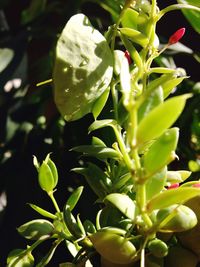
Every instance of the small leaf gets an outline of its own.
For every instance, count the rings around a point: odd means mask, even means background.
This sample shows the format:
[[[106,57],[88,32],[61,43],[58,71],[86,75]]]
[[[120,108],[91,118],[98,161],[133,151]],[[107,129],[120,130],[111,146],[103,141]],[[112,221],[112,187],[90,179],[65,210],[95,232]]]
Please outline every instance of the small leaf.
[[[165,167],[160,172],[156,173],[150,177],[148,179],[146,183],[146,199],[149,200],[156,195],[161,192],[164,188],[166,181],[166,174],[167,168]]]
[[[174,123],[181,113],[185,105],[186,101],[190,96],[191,98],[191,94],[186,94],[184,95],[178,96],[171,98],[158,106],[151,111],[147,116],[142,119],[138,126],[137,133],[137,140],[138,144],[142,144],[158,137],[168,128]]]
[[[122,26],[126,28],[129,28],[137,30],[137,26],[139,13],[137,11],[130,8],[127,8],[123,14],[121,21]]]
[[[50,222],[46,220],[42,219],[35,219],[37,220],[33,220],[26,223],[17,228],[18,232],[24,237],[27,239],[36,240],[40,239],[45,236],[50,236],[53,234],[54,228],[53,224]]]
[[[116,121],[111,119],[105,119],[103,120],[97,120],[93,122],[90,126],[88,130],[89,130],[89,133],[95,130],[103,128],[108,126],[113,127],[115,124],[116,126]]]
[[[172,183],[181,183],[187,179],[191,174],[191,172],[182,170],[178,170],[180,171],[167,171],[167,182]]]
[[[8,256],[7,261],[7,267],[34,267],[34,259],[31,253],[32,252],[26,252],[26,250],[18,249],[14,249],[16,250],[11,251]]]
[[[163,91],[161,86],[160,86],[155,90],[154,90],[146,100],[140,107],[138,111],[138,120],[141,121],[141,119],[147,116],[147,114],[157,106],[163,102]]]
[[[107,178],[105,174],[99,167],[92,163],[89,163],[87,168],[75,168],[71,170],[74,171],[83,175],[91,188],[100,199],[102,199],[105,197],[106,193],[106,187],[101,184],[105,184],[104,182]]]
[[[85,220],[83,223],[84,228],[87,234],[88,233],[95,233],[96,232],[96,228],[94,224],[89,220]]]
[[[70,211],[72,211],[78,202],[80,197],[82,193],[84,188],[83,186],[80,186],[76,189],[75,189],[68,199],[66,203],[67,206],[68,204]]]
[[[70,207],[66,204],[64,208],[63,213],[64,221],[71,234],[77,238],[79,238],[83,235],[78,225],[76,220],[70,210]]]
[[[143,47],[145,47],[148,43],[149,41],[147,37],[139,31],[129,28],[128,28],[124,27],[126,28],[121,28],[119,29],[121,33],[131,39],[133,42],[138,44],[142,46]]]
[[[159,231],[166,232],[179,232],[186,231],[194,227],[197,223],[197,218],[193,210],[188,207],[184,205],[172,205],[168,207],[163,209],[159,210],[156,216],[157,218],[157,223],[160,224],[159,227]]]
[[[110,87],[109,86],[97,100],[94,104],[94,106],[92,108],[92,113],[95,119],[96,120],[98,116],[99,116],[105,105],[108,99],[110,91]]]
[[[81,152],[82,152],[84,156],[92,156],[102,160],[104,160],[108,158],[113,158],[118,159],[120,158],[120,154],[114,149],[103,146],[103,147],[99,145],[85,145],[81,146],[75,147],[71,149],[72,151]]]
[[[107,195],[104,200],[104,201],[106,200],[108,201],[123,213],[128,218],[132,220],[134,220],[136,215],[136,208],[135,204],[132,199],[127,196],[127,195],[117,193],[113,193],[108,195]]]
[[[52,219],[56,219],[57,218],[56,215],[53,214],[45,210],[34,204],[30,204],[29,202],[30,207],[34,209],[36,211],[41,215],[48,218]]]
[[[151,213],[153,210],[165,208],[171,205],[176,204],[182,204],[188,200],[196,196],[200,196],[200,190],[199,188],[195,188],[187,187],[183,188],[179,187],[179,188],[168,190],[165,191],[154,197],[147,203],[147,208],[146,206],[147,211]]]
[[[92,145],[94,145],[95,147],[95,145],[103,147],[106,147],[106,145],[100,138],[93,136],[92,139]]]
[[[177,128],[174,128],[167,130],[152,144],[147,152],[143,157],[144,164],[144,168],[146,172],[146,175],[153,174],[157,172],[168,164],[173,160],[175,159],[174,152],[176,148],[178,140],[179,133],[179,129]]]
[[[188,77],[178,77],[180,78],[169,79],[171,80],[167,81],[166,82],[162,84],[163,93],[164,95],[164,99],[168,97],[169,95],[175,88],[177,86],[186,78]]]

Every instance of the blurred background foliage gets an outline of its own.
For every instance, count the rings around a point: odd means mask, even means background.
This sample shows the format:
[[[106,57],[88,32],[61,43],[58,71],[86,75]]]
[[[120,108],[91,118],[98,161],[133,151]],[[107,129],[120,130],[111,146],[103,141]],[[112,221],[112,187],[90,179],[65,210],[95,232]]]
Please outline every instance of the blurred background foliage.
[[[51,83],[39,87],[35,85],[40,82],[51,79],[53,65],[55,45],[59,34],[69,18],[74,14],[81,12],[88,16],[96,28],[105,31],[117,18],[123,0],[69,0],[65,1],[59,0],[0,0],[0,238],[0,266],[5,266],[5,260],[8,253],[11,249],[24,246],[24,241],[14,229],[31,218],[36,218],[36,214],[25,204],[30,202],[43,207],[50,210],[48,198],[39,188],[37,182],[37,174],[32,163],[32,156],[36,155],[41,161],[47,153],[52,152],[52,158],[58,166],[60,179],[56,196],[61,206],[64,204],[69,192],[79,185],[85,183],[82,178],[70,172],[71,168],[77,166],[79,159],[75,153],[69,151],[70,147],[90,143],[90,138],[87,134],[87,129],[92,121],[91,114],[81,120],[69,123],[65,123],[58,113],[54,104],[52,94],[53,87]],[[181,159],[172,164],[174,169],[184,168],[194,170],[193,179],[199,178],[200,164],[200,112],[199,47],[200,40],[199,36],[200,28],[198,18],[196,24],[191,25],[180,11],[171,13],[161,20],[158,25],[158,33],[161,42],[166,43],[169,36],[179,28],[186,27],[186,34],[183,39],[184,46],[171,48],[158,60],[157,65],[179,66],[185,69],[190,78],[184,81],[173,94],[181,94],[187,92],[192,92],[193,96],[188,102],[185,110],[176,125],[181,128],[179,145],[177,153]],[[81,216],[93,218],[91,212],[91,201],[96,199],[86,187],[83,198],[78,207]],[[56,254],[60,262],[68,257],[64,248],[60,248]],[[165,6],[165,1],[158,1],[160,8]],[[56,256],[49,266],[56,266]],[[191,14],[185,14],[191,21]],[[170,0],[167,5],[177,2]]]

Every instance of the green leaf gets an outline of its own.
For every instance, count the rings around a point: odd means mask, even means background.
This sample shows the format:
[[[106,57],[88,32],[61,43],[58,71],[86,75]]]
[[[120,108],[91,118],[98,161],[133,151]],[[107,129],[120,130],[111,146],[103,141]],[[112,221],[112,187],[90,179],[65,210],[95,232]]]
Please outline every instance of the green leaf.
[[[104,200],[108,201],[124,214],[126,217],[132,220],[134,220],[136,215],[136,208],[135,204],[131,198],[126,195],[118,193],[114,193],[107,195]]]
[[[7,67],[12,60],[14,56],[14,51],[8,48],[2,48],[4,49],[0,49],[0,73]]]
[[[141,121],[141,119],[147,116],[147,114],[157,106],[163,102],[163,91],[161,86],[160,86],[155,90],[154,90],[146,100],[140,107],[138,111],[138,120]]]
[[[144,168],[146,172],[147,177],[148,176],[157,172],[168,164],[173,160],[175,159],[175,150],[177,145],[179,133],[179,129],[177,128],[173,128],[167,130],[152,144],[147,152],[144,156],[143,158],[144,164]]]
[[[123,14],[121,21],[122,26],[125,28],[129,28],[137,30],[138,19],[139,13],[137,11],[130,8],[127,8]]]
[[[200,189],[198,188],[193,188],[189,187],[181,188],[182,187],[174,189],[167,190],[154,197],[149,201],[148,202],[146,208],[149,213],[150,213],[154,210],[158,209],[162,209],[174,204],[182,204],[186,202],[188,200],[196,196],[200,196]]]
[[[200,33],[200,12],[193,10],[188,10],[183,9],[182,11],[185,16],[190,23],[194,29],[195,30],[199,33]],[[200,2],[196,0],[178,0],[176,1],[180,4],[187,4],[195,6],[200,8]]]
[[[89,130],[89,133],[95,130],[103,128],[108,126],[113,127],[118,123],[114,120],[110,119],[105,119],[103,120],[97,120],[93,122],[90,126],[88,130]]]
[[[181,77],[177,78],[171,79],[162,84],[163,93],[164,95],[164,99],[168,97],[169,95],[175,88],[177,86],[186,78],[188,77]]]
[[[191,98],[191,94],[186,94],[184,95],[178,96],[171,98],[158,106],[151,111],[147,116],[142,119],[138,126],[137,133],[137,142],[139,145],[156,138],[158,137],[168,128],[174,123],[181,113],[185,105],[186,101],[190,96]]]
[[[59,38],[56,49],[56,57],[53,74],[54,90],[54,97],[57,107],[64,118],[68,121],[72,121],[81,118],[88,113],[92,111],[94,104],[97,100],[109,86],[113,72],[113,56],[106,40],[100,32],[93,28],[86,16],[82,14],[78,14],[71,17],[71,18],[66,25]]]
[[[16,250],[11,251],[8,256],[7,261],[7,267],[34,267],[34,259],[31,253],[32,252],[26,252],[26,250],[18,249],[14,249]]]
[[[85,145],[81,146],[75,147],[71,149],[73,151],[80,152],[84,153],[84,156],[92,156],[102,160],[104,160],[108,158],[112,158],[119,159],[120,157],[119,153],[115,150],[114,149],[103,146],[103,147],[99,145]]]
[[[105,105],[108,99],[110,91],[110,87],[109,86],[97,100],[94,104],[94,106],[92,108],[92,113],[95,119],[96,120],[98,116],[99,116]]]
[[[168,207],[163,209],[159,210],[156,216],[157,218],[157,223],[160,224],[159,227],[159,231],[166,232],[179,232],[186,231],[194,227],[197,223],[197,218],[193,210],[188,207],[184,205],[172,205]]]
[[[164,188],[166,181],[166,176],[167,168],[165,167],[159,172],[155,174],[148,178],[148,179],[145,186],[146,186],[146,199],[149,200],[156,195],[161,192]]]
[[[79,186],[79,187],[75,189],[68,199],[66,204],[67,206],[68,204],[70,211],[72,211],[78,202],[82,193],[84,188],[83,186]]]
[[[103,199],[105,196],[107,192],[106,183],[107,178],[105,174],[99,167],[92,163],[88,163],[88,167],[86,168],[75,168],[71,170],[74,171],[77,173],[82,174],[85,178],[87,182],[91,188],[100,199]]]
[[[41,215],[48,218],[52,219],[56,219],[57,218],[56,215],[53,214],[45,210],[34,204],[30,204],[29,202],[30,207],[34,209],[36,211]]]
[[[145,47],[148,43],[149,41],[147,37],[139,31],[129,28],[125,27],[126,28],[119,28],[119,29],[122,34],[126,36],[133,41],[133,42],[138,44],[142,46],[143,47]]]
[[[35,219],[37,220],[33,220],[26,223],[17,228],[18,232],[24,237],[27,239],[36,240],[40,239],[46,236],[50,236],[49,237],[53,234],[54,228],[53,224],[50,222],[46,220],[42,219]]]
[[[66,225],[70,232],[74,237],[79,238],[82,236],[83,236],[83,234],[80,229],[78,225],[76,220],[71,212],[70,207],[66,204],[64,208],[63,213],[64,221]]]
[[[83,223],[84,228],[86,233],[95,233],[96,232],[96,228],[94,224],[89,220],[85,220]]]
[[[191,174],[191,172],[183,170],[178,170],[180,171],[167,171],[167,182],[172,183],[181,183],[187,179]]]
[[[106,147],[106,145],[100,138],[93,136],[92,139],[92,145],[94,145],[95,147],[95,145],[103,147]]]

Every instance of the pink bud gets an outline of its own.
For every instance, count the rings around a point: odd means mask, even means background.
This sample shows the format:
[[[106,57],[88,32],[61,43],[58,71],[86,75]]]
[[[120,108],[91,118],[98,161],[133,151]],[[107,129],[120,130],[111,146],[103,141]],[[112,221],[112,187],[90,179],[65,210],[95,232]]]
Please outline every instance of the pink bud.
[[[171,45],[177,43],[183,36],[185,32],[185,28],[181,28],[178,30],[173,34],[171,36],[169,39],[168,44]]]
[[[195,183],[197,184],[193,184],[193,187],[198,188],[200,188],[200,183]]]
[[[179,187],[179,183],[175,183],[169,186],[168,187],[167,189],[169,190],[170,189],[175,189]]]
[[[124,54],[128,61],[129,65],[132,63],[132,60],[129,52],[128,51],[127,49]]]

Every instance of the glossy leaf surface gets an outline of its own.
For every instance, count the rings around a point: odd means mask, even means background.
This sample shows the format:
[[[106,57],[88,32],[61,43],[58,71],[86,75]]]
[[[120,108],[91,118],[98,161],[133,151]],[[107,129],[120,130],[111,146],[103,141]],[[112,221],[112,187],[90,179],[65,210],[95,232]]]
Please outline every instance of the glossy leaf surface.
[[[198,188],[185,187],[183,188],[179,188],[168,190],[167,190],[156,196],[151,199],[147,204],[147,210],[148,212],[152,212],[153,210],[160,209],[167,207],[174,204],[182,204],[186,202],[188,200],[196,196],[199,196],[200,194],[200,189]]]
[[[167,130],[152,144],[147,152],[144,156],[143,158],[144,162],[144,168],[147,174],[152,174],[157,172],[166,165],[170,163],[175,158],[174,156],[174,152],[176,148],[178,140],[179,133],[179,129],[177,128],[173,128],[168,130]]]
[[[37,220],[33,220],[26,223],[17,228],[18,232],[24,237],[27,239],[36,240],[37,240],[45,236],[51,236],[49,235],[53,234],[54,228],[53,224],[50,222],[46,220],[42,219],[35,219]]]
[[[137,138],[138,144],[144,143],[158,137],[168,128],[174,123],[181,113],[185,105],[187,97],[188,98],[192,96],[190,94],[186,94],[184,95],[178,96],[171,98],[158,106],[151,111],[146,117],[142,119],[138,126],[137,133]]]
[[[113,68],[113,56],[106,40],[100,32],[93,28],[86,16],[82,14],[79,14],[72,16],[66,25],[58,41],[56,51],[56,58],[53,75],[54,86],[55,88],[54,92],[55,102],[62,116],[68,121],[76,120],[91,112],[95,101],[99,98],[108,87],[112,78]]]
[[[107,195],[104,201],[106,200],[108,201],[118,209],[128,218],[134,220],[135,218],[136,207],[135,204],[131,198],[124,194],[114,193]]]

